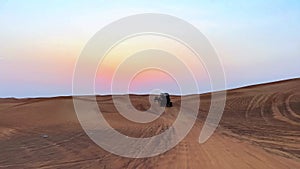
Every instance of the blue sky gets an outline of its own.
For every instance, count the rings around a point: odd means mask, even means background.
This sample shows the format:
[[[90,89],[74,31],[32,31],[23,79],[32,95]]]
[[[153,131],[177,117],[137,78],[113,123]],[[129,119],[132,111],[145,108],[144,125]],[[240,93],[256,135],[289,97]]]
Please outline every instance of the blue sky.
[[[172,15],[188,21],[199,29],[210,41],[216,49],[224,65],[228,88],[232,88],[246,85],[298,77],[300,70],[300,1],[285,0],[263,1],[258,0],[252,1],[221,1],[217,0],[205,1],[114,1],[60,1],[56,0],[50,1],[4,1],[0,1],[0,80],[1,84],[0,97],[28,97],[62,95],[70,95],[72,88],[72,73],[76,60],[87,41],[99,30],[104,26],[120,18],[134,14],[145,13],[160,13]]]

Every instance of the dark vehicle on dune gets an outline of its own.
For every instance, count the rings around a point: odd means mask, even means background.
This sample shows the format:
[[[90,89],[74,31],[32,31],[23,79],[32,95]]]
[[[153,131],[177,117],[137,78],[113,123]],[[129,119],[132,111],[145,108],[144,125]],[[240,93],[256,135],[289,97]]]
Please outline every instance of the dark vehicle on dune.
[[[159,103],[160,105],[160,107],[171,107],[173,106],[171,101],[170,98],[169,94],[167,93],[161,93],[160,96],[156,96],[154,100],[154,101]]]

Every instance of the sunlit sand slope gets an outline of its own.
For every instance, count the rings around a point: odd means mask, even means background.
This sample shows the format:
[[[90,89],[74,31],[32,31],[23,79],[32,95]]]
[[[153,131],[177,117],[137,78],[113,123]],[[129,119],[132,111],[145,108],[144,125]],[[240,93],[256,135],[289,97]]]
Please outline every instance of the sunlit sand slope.
[[[0,99],[0,168],[113,168],[175,168],[182,169],[187,168],[220,169],[289,169],[300,169],[300,79],[291,80],[247,87],[228,91],[225,110],[220,125],[217,130],[205,144],[198,144],[198,138],[206,117],[210,104],[210,94],[180,97],[176,96],[171,97],[174,107],[166,109],[160,118],[147,124],[140,124],[131,122],[118,113],[113,104],[111,96],[98,96],[97,100],[102,113],[112,127],[122,133],[132,137],[150,137],[163,132],[172,125],[177,116],[181,99],[189,99],[193,102],[193,97],[201,97],[201,105],[196,123],[187,136],[174,148],[160,155],[150,158],[143,158],[139,159],[125,158],[112,154],[100,148],[85,134],[76,117],[73,104],[72,97],[41,98],[31,99]],[[150,105],[148,96],[129,95],[133,104],[138,110],[147,110]],[[161,140],[166,144],[172,140]],[[87,96],[86,102],[90,101]],[[125,96],[116,96],[121,98]]]

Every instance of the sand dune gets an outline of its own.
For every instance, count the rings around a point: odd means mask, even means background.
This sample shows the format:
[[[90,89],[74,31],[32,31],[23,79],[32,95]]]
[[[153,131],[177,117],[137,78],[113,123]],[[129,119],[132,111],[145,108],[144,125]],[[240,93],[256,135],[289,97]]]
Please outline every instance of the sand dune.
[[[75,114],[72,97],[41,98],[29,99],[0,99],[0,168],[114,168],[182,168],[229,169],[235,168],[240,169],[254,168],[269,169],[296,169],[300,167],[300,78],[278,82],[241,88],[228,91],[225,110],[220,125],[217,130],[205,144],[198,144],[198,138],[210,105],[210,94],[195,96],[201,98],[201,105],[196,123],[186,138],[173,149],[155,157],[137,159],[121,157],[110,153],[100,148],[85,134],[78,121]],[[120,132],[133,137],[150,137],[160,133],[172,125],[177,116],[180,99],[191,99],[175,96],[171,97],[174,107],[167,109],[160,118],[152,122],[145,124],[132,123],[119,114],[113,104],[111,96],[98,96],[97,100],[100,108],[110,125]],[[130,95],[133,105],[140,110],[147,110],[150,105],[148,96]]]

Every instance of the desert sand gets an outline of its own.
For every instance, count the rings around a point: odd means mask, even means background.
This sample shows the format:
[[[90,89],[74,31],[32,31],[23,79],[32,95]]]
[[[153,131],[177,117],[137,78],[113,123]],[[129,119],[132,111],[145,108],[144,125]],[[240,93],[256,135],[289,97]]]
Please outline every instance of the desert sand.
[[[38,98],[24,99],[4,98],[0,100],[0,168],[106,168],[145,168],[214,169],[300,169],[300,78],[283,81],[228,90],[225,110],[219,126],[211,138],[203,144],[198,143],[199,134],[207,115],[210,104],[210,94],[195,95],[201,98],[201,103],[196,123],[187,136],[174,148],[158,156],[138,159],[121,157],[110,153],[97,146],[85,133],[78,122],[74,109],[72,97]],[[171,96],[174,106],[167,109],[159,119],[146,124],[140,124],[129,121],[119,114],[113,104],[111,96],[96,96],[100,108],[110,125],[120,132],[133,137],[150,137],[163,131],[171,125],[176,118],[180,104],[180,99],[187,97]],[[150,105],[148,95],[129,95],[133,104],[138,110],[146,110]]]

